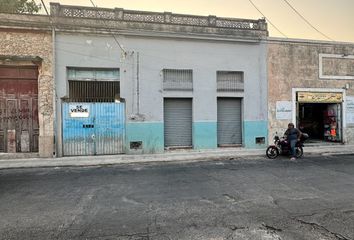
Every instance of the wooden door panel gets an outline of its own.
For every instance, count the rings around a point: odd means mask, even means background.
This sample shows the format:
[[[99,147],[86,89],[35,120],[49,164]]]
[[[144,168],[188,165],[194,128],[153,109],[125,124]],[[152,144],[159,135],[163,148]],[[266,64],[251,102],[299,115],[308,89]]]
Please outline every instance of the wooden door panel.
[[[30,152],[28,151],[38,152],[39,125],[38,118],[38,71],[36,67],[26,67],[21,66],[13,67],[4,67],[0,66],[0,152]]]
[[[17,126],[16,121],[17,123],[17,100],[15,99],[6,99],[6,112],[7,126],[7,130],[15,130]]]
[[[0,152],[5,152],[5,147],[6,143],[5,138],[5,133],[7,129],[6,123],[7,125],[6,116],[6,107],[5,100],[4,98],[0,98]]]
[[[31,111],[30,106],[31,104],[30,99],[20,99],[20,105],[19,112],[18,117],[19,115],[19,120],[21,131],[27,130],[28,132],[30,129],[30,113]]]
[[[37,80],[38,78],[38,70],[36,68],[32,68],[31,67],[27,68],[20,68],[18,74],[19,74],[19,78],[24,79],[30,79]]]
[[[7,141],[6,148],[6,152],[13,153],[17,152],[17,130],[17,104],[17,100],[15,99],[6,99],[6,116],[7,124],[6,129],[7,127],[6,134],[6,143]]]
[[[19,87],[19,84],[17,80],[0,80],[0,91],[2,96],[8,98],[16,98]]]
[[[31,126],[31,151],[34,152],[38,152],[39,127],[38,112],[38,99],[36,98],[32,98],[31,110],[30,114]]]
[[[38,78],[38,71],[37,67],[33,66],[12,66],[10,67],[0,66],[0,79],[26,79],[37,80]]]
[[[27,97],[31,96],[34,97],[38,95],[38,86],[36,81],[30,80],[19,80],[20,86],[16,90],[19,95],[19,97]]]

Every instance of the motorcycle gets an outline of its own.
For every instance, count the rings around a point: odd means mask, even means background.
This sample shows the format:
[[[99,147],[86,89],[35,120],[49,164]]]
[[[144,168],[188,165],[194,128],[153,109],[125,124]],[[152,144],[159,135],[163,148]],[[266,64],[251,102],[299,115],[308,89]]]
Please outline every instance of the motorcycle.
[[[274,136],[274,145],[271,145],[267,148],[266,153],[267,157],[271,159],[274,159],[280,155],[290,156],[291,152],[290,144],[284,137],[280,138],[276,132],[275,138]],[[299,158],[303,156],[303,149],[305,140],[309,137],[307,133],[302,133],[301,137],[299,142],[298,140],[295,147],[296,151],[296,158]]]

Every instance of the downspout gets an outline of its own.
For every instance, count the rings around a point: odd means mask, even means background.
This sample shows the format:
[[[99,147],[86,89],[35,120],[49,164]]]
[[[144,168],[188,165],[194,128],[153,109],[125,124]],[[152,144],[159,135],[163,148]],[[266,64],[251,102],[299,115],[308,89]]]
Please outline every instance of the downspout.
[[[57,145],[57,117],[56,106],[57,102],[56,91],[56,35],[55,28],[52,24],[52,64],[53,84],[53,132],[53,145],[54,143],[53,150],[53,157],[57,157],[58,146]]]
[[[140,65],[139,52],[135,53],[137,54],[137,73],[136,71],[137,87],[136,92],[137,98],[137,113],[140,118],[140,68],[139,70]]]

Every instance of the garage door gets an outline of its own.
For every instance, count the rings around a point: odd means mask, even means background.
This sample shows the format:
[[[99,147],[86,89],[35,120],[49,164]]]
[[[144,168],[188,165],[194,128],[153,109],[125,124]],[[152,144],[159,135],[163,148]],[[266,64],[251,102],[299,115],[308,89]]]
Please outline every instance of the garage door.
[[[166,147],[192,147],[192,99],[181,99],[165,98],[164,101],[164,138]]]
[[[218,137],[217,135],[218,146],[237,145],[242,144],[242,132],[241,109],[241,98],[218,98],[217,103],[217,131]]]
[[[63,104],[63,156],[93,155],[116,154],[123,153],[124,149],[125,119],[125,107],[124,103],[89,103],[69,102]]]

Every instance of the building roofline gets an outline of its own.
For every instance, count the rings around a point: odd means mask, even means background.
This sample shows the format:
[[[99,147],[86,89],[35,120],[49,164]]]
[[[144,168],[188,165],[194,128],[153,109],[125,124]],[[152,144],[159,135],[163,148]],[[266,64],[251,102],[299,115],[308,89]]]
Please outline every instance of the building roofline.
[[[354,42],[335,41],[318,40],[310,39],[292,38],[271,37],[268,37],[267,40],[269,42],[288,43],[295,43],[312,44],[316,44],[329,45],[333,45],[337,44],[342,45],[354,45]]]
[[[68,8],[66,9],[75,8],[79,8],[94,11],[100,10],[113,11],[121,10],[133,13],[136,13],[141,14],[139,13],[148,14],[170,14],[188,17],[202,17],[200,18],[207,17],[215,17],[220,19],[224,19],[240,21],[248,21],[255,22],[260,21],[265,22],[265,18],[253,19],[242,18],[226,17],[220,17],[213,15],[207,15],[188,14],[169,12],[166,11],[162,12],[148,11],[119,8],[105,8],[101,7],[83,6],[65,4],[61,4],[57,2],[50,2],[51,7],[52,6],[59,6],[62,8]],[[51,12],[51,15],[53,15],[53,12]]]
[[[107,28],[113,31],[125,29],[134,30],[149,30],[167,32],[193,33],[200,33],[206,35],[210,34],[224,36],[231,36],[235,38],[252,38],[256,39],[268,37],[268,31],[266,19],[260,19],[254,20],[250,19],[228,18],[222,18],[210,15],[204,16],[181,14],[177,14],[170,12],[158,12],[144,11],[128,10],[121,8],[102,8],[68,5],[62,5],[58,3],[51,3],[50,8],[50,15],[56,25],[60,30],[60,25],[67,27],[70,22],[73,28],[82,27],[90,27],[94,30]]]
[[[33,14],[16,14],[0,13],[0,29],[4,30],[5,29],[23,30],[34,31],[50,31],[52,28],[51,23],[47,15]]]

